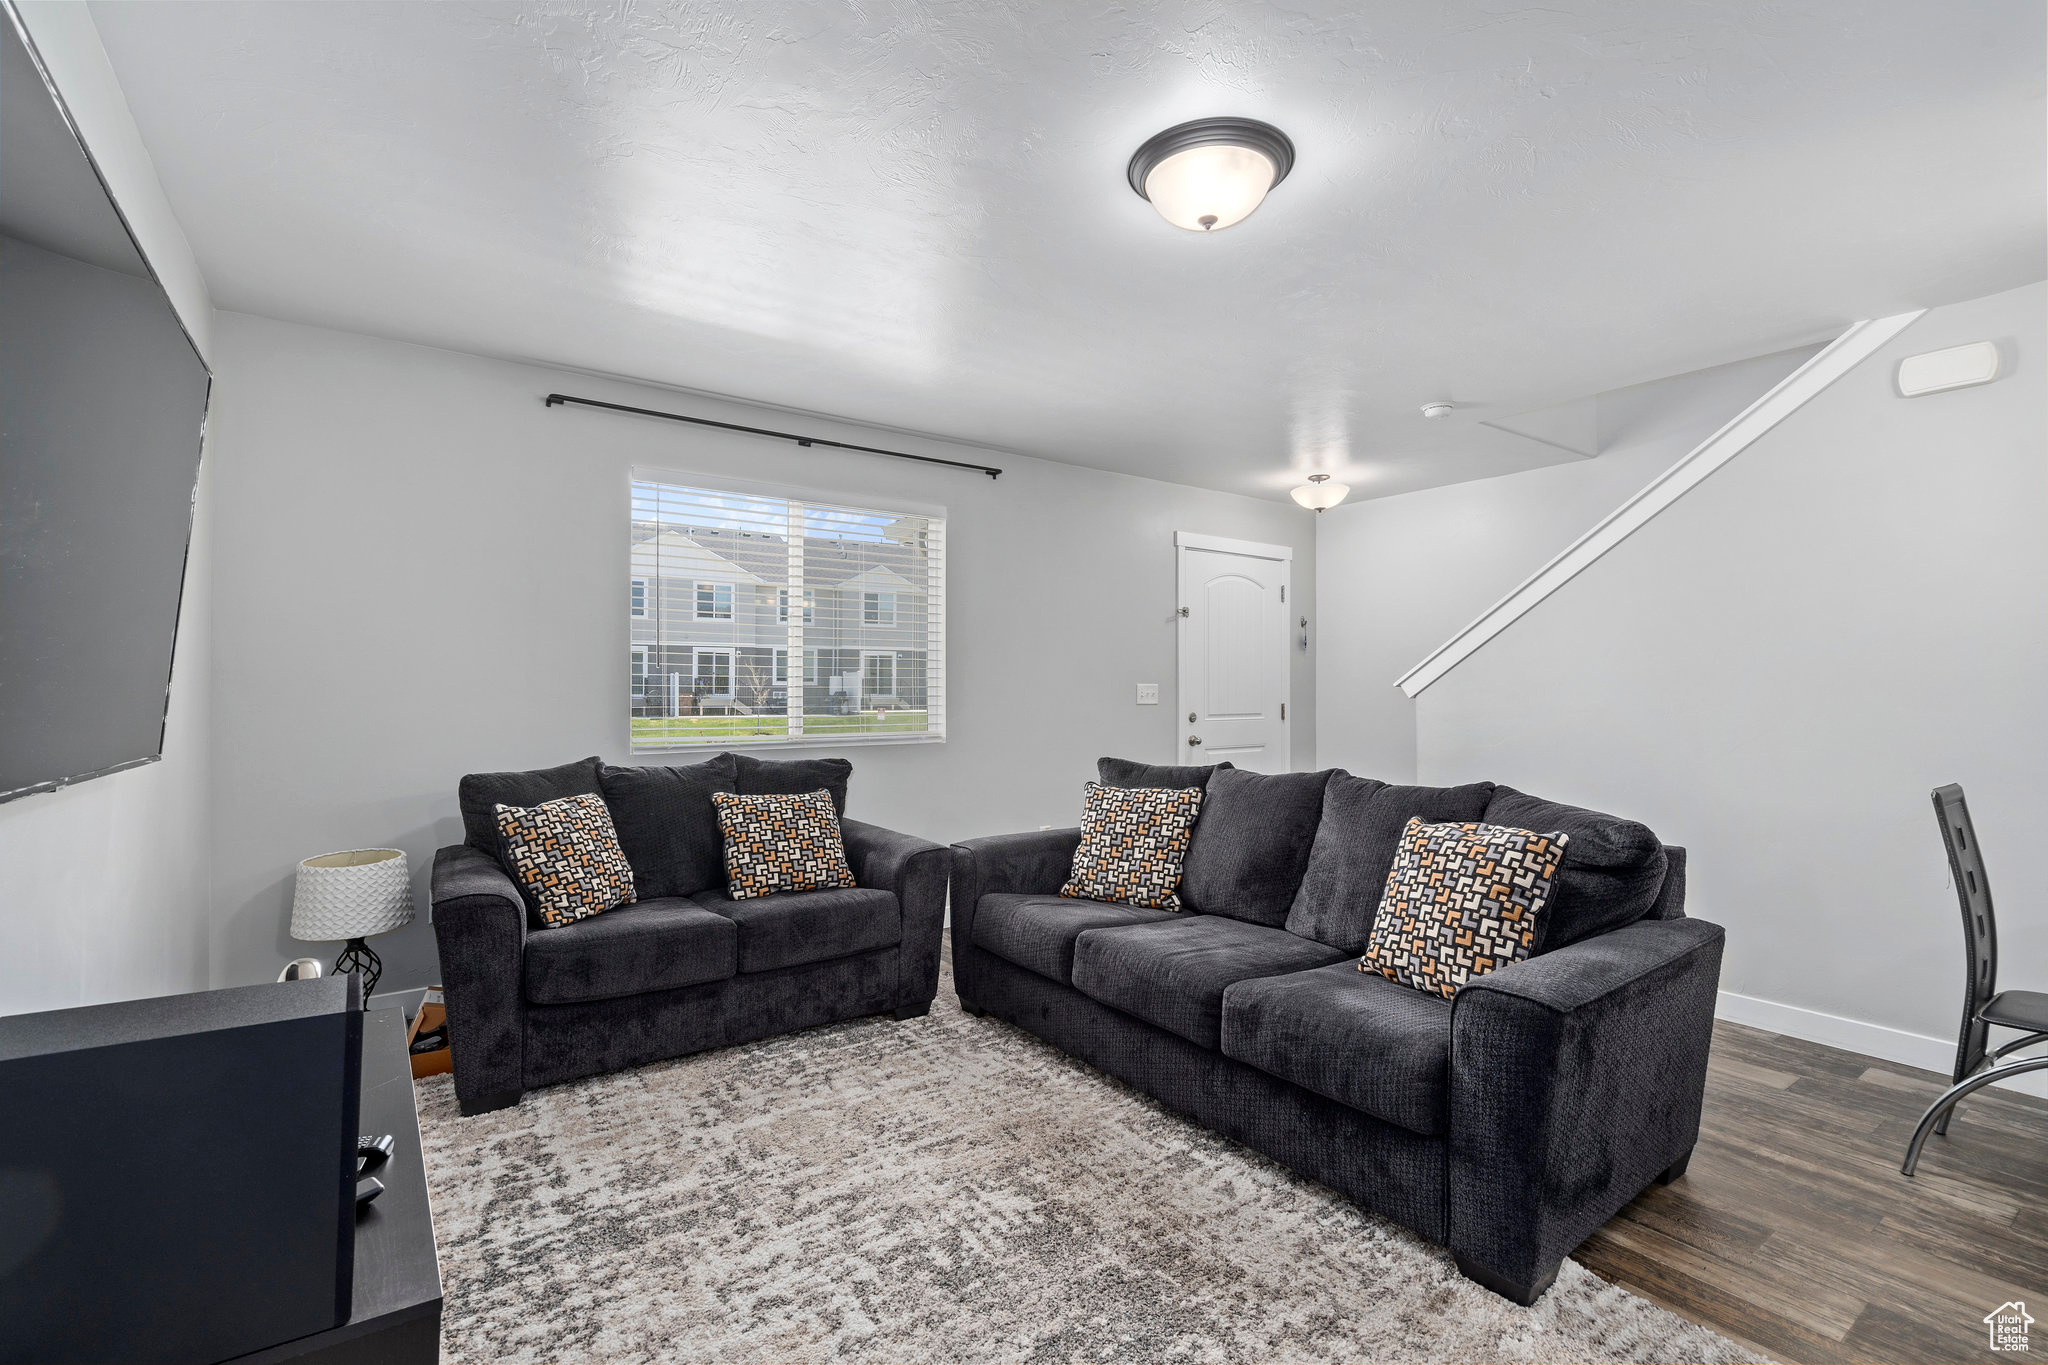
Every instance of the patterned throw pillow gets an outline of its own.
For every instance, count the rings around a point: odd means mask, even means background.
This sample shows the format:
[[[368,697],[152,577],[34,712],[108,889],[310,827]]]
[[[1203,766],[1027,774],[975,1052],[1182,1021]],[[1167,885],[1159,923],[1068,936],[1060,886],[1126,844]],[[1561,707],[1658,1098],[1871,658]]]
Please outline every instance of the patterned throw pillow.
[[[1177,891],[1190,836],[1204,797],[1203,788],[1118,788],[1091,781],[1086,784],[1081,841],[1061,896],[1130,904],[1142,907],[1177,911],[1182,907]]]
[[[1471,979],[1527,957],[1535,939],[1538,918],[1552,894],[1568,836],[1478,823],[1428,823],[1412,817],[1406,826],[1387,879],[1367,951],[1357,970],[1380,973],[1395,982],[1449,998]]]
[[[853,887],[856,883],[845,854],[841,828],[830,791],[824,789],[802,794],[748,795],[711,792],[723,838],[730,898],[737,901],[783,892]]]
[[[531,807],[495,805],[501,861],[517,882],[544,926],[558,928],[636,900],[632,870],[622,850],[608,808],[600,795],[586,794],[553,799]]]

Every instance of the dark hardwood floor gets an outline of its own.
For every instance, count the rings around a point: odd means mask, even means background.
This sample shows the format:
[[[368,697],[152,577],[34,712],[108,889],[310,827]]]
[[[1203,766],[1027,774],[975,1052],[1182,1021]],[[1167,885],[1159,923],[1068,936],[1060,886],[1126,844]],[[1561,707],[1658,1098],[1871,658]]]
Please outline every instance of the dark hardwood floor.
[[[1575,1257],[1595,1272],[1776,1359],[1797,1362],[2011,1362],[2048,1352],[2048,1101],[1993,1089],[1965,1101],[1946,1138],[1931,1139],[1913,1180],[1898,1169],[1916,1120],[1946,1078],[1723,1021],[1716,1028],[1701,1138],[1685,1179],[1646,1192],[1583,1246]],[[2029,1355],[1990,1351],[1983,1317],[2010,1300],[2023,1300],[2039,1320]]]

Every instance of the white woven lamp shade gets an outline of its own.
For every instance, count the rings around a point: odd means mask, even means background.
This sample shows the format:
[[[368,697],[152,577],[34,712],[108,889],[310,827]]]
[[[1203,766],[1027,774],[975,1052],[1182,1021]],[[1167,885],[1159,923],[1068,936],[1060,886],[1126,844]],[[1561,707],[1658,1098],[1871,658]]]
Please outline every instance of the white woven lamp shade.
[[[410,873],[405,852],[392,849],[359,849],[319,855],[299,863],[290,932],[293,938],[306,941],[343,941],[383,933],[410,923],[414,916]]]

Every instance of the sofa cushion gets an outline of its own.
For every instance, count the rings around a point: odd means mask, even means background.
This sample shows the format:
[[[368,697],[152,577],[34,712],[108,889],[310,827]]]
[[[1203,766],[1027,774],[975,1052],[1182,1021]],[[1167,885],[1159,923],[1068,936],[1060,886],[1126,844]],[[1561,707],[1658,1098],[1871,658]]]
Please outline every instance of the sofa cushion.
[[[843,759],[763,759],[741,754],[732,756],[737,764],[737,793],[744,795],[781,795],[802,794],[822,789],[830,792],[836,814],[844,815],[852,763]]]
[[[1475,822],[1429,824],[1412,817],[1401,841],[1360,969],[1449,1000],[1469,981],[1529,957],[1560,870],[1569,836]]]
[[[782,893],[737,901],[715,889],[693,896],[694,904],[732,921],[738,927],[738,971],[745,974],[834,959],[900,943],[903,920],[897,896],[887,890],[851,887]]]
[[[1540,918],[1534,953],[1549,951],[1630,924],[1647,915],[1656,904],[1669,864],[1660,838],[1643,824],[1594,811],[1552,802],[1501,785],[1494,792],[1484,815],[1487,823],[1562,832],[1570,838],[1550,905]]]
[[[1191,833],[1204,802],[1201,788],[1115,788],[1091,781],[1085,785],[1080,841],[1073,856],[1069,874],[1059,893],[1063,897],[1109,901],[1168,911],[1181,909],[1180,885]]]
[[[458,787],[458,801],[468,845],[496,855],[499,846],[495,810],[498,804],[527,807],[568,796],[601,793],[598,776],[601,759],[595,756],[553,768],[518,772],[471,773],[461,778]]]
[[[1076,939],[1084,930],[1181,919],[1172,912],[1100,901],[1022,894],[998,893],[982,896],[973,920],[972,943],[1008,961],[1064,984],[1071,984]]]
[[[1213,1050],[1219,1047],[1223,995],[1227,987],[1239,981],[1315,968],[1346,956],[1333,949],[1274,928],[1206,914],[1147,924],[1085,930],[1075,940],[1071,984],[1094,999]]]
[[[563,927],[639,899],[633,873],[619,843],[608,810],[600,795],[584,794],[544,802],[534,807],[498,805],[499,846],[496,854],[526,901],[530,925],[538,929]]]
[[[1205,786],[1211,775],[1219,769],[1230,769],[1234,766],[1226,760],[1213,765],[1191,766],[1154,765],[1126,759],[1103,757],[1098,760],[1098,778],[1106,786],[1126,788],[1161,787],[1179,788]]]
[[[855,887],[856,881],[845,853],[842,829],[828,793],[823,790],[800,794],[752,795],[716,792],[710,793],[723,839],[727,893],[738,901],[777,893]]]
[[[1452,1001],[1403,987],[1345,961],[1318,969],[1239,982],[1225,989],[1220,1046],[1223,1054],[1380,1119],[1425,1135],[1443,1134],[1447,1125]]]
[[[1372,926],[1403,831],[1412,816],[1431,823],[1480,821],[1496,788],[1490,782],[1448,787],[1393,785],[1339,771],[1330,782],[1307,868],[1284,924],[1289,931],[1361,955],[1371,941]]]
[[[705,762],[671,766],[625,767],[602,765],[597,776],[641,898],[682,897],[725,884],[723,841],[710,793],[736,791],[737,766],[733,755],[721,754]]]
[[[736,972],[738,929],[732,921],[682,898],[644,901],[527,938],[524,957],[525,998],[535,1004],[570,1004],[675,988],[729,978]]]
[[[1186,908],[1277,928],[1284,925],[1314,844],[1326,785],[1332,772],[1266,774],[1227,768],[1212,773],[1206,785],[1202,811],[1189,847],[1182,879],[1182,897]]]

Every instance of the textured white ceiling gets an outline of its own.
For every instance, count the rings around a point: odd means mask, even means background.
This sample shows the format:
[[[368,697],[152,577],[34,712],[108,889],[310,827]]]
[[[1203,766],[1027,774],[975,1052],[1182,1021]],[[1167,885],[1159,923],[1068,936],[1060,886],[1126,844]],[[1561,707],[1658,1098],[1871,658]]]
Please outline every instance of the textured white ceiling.
[[[167,190],[221,306],[493,354],[543,359],[1163,478],[1278,496],[1308,468],[1328,468],[1369,496],[1573,458],[1477,421],[1818,339],[1851,320],[2010,288],[2044,275],[2044,8],[2039,0],[1613,1],[1530,6],[1450,0],[1090,5],[959,0],[721,4],[242,3],[96,0],[92,10]],[[1206,237],[1168,227],[1123,181],[1129,153],[1160,127],[1207,114],[1249,114],[1287,129],[1300,153],[1294,173],[1245,224]],[[1464,406],[1450,422],[1425,423],[1418,406],[1445,396]]]

